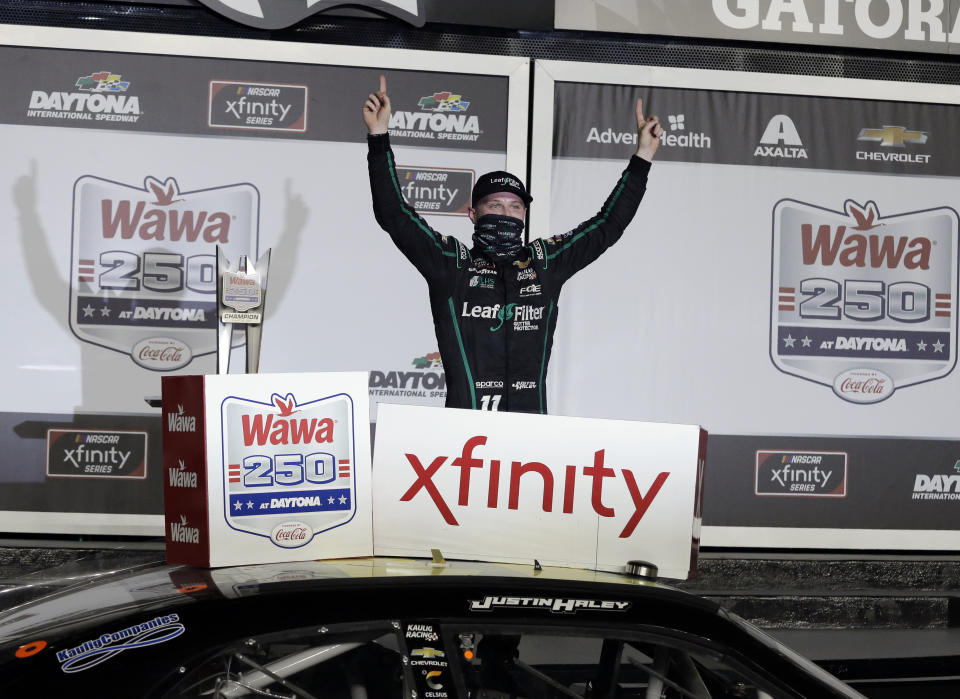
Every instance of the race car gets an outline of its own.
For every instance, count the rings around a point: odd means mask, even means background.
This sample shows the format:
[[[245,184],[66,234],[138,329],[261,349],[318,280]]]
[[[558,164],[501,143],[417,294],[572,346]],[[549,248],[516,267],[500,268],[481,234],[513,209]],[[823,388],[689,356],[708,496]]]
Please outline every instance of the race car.
[[[529,565],[447,561],[440,559],[363,558],[208,569],[164,565],[79,586],[0,613],[0,697],[36,696],[181,697],[398,698],[419,699],[526,697],[750,698],[861,697],[859,693],[715,603],[656,582],[642,565],[631,575]]]

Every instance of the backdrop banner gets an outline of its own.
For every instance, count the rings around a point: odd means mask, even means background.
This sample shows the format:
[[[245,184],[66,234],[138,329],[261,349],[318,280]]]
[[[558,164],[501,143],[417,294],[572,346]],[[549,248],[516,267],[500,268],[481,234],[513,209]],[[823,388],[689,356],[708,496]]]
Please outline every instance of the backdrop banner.
[[[385,73],[393,106],[391,133],[403,192],[432,225],[469,243],[473,228],[465,212],[476,173],[508,168],[524,173],[529,67],[528,59],[340,47],[10,26],[0,28],[0,61],[15,68],[0,113],[5,152],[0,169],[0,214],[7,225],[7,318],[17,319],[0,361],[0,446],[8,457],[0,461],[0,531],[153,534],[163,533],[159,411],[150,411],[143,397],[158,396],[164,374],[215,374],[216,324],[216,245],[232,260],[273,249],[260,372],[365,371],[370,375],[371,420],[379,400],[441,407],[445,398],[445,379],[434,336],[425,283],[373,219],[360,105]],[[235,332],[234,368],[242,366],[242,333]]]
[[[954,406],[960,385],[957,371],[958,215],[954,205],[960,165],[945,155],[958,146],[952,125],[960,115],[957,89],[851,80],[540,62],[536,76],[533,195],[551,194],[549,218],[540,211],[532,235],[558,234],[592,214],[636,146],[634,100],[643,96],[646,113],[658,115],[665,130],[638,215],[615,248],[565,287],[552,365],[550,406],[559,414],[702,424],[711,434],[705,494],[703,545],[950,549],[960,544],[960,443]]]

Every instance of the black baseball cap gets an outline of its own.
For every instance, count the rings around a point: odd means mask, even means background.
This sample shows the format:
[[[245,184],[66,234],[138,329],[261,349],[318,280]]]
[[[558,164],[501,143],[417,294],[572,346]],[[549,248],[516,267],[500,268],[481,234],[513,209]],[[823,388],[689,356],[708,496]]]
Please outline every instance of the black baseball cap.
[[[497,193],[506,192],[514,194],[521,198],[527,206],[533,199],[527,192],[521,180],[508,172],[502,171],[494,171],[481,175],[473,187],[471,198],[471,205],[475,207],[484,197]]]

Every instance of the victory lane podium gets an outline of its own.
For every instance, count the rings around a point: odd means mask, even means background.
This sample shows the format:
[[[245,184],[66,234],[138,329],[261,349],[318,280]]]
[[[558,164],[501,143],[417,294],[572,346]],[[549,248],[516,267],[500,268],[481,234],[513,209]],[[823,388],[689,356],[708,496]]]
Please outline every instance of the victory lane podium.
[[[369,410],[366,372],[340,373],[226,374],[203,376],[166,376],[162,381],[165,538],[168,562],[205,567],[372,555]]]
[[[437,548],[448,558],[531,563],[621,572],[632,559],[652,562],[665,577],[688,578],[696,573],[707,433],[695,426],[379,404],[376,449],[371,469],[367,373],[264,374],[163,377],[163,444],[167,561],[207,567],[378,555],[426,557]]]

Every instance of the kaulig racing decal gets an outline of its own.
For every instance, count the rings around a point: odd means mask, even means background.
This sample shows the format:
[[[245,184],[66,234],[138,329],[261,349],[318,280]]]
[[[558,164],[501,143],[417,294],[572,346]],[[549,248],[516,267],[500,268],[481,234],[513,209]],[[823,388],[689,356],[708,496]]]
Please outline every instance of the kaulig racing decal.
[[[356,511],[354,408],[350,396],[342,394],[301,402],[292,394],[272,394],[267,401],[231,395],[222,402],[224,516],[230,528],[269,539],[274,545],[284,548],[298,548],[307,544],[317,535],[345,524],[352,519]]]
[[[93,176],[83,176],[75,182],[70,281],[70,327],[80,340],[128,354],[138,364],[150,370],[171,371],[189,364],[193,357],[216,350],[216,273],[215,246],[220,246],[228,259],[239,259],[240,254],[256,256],[258,237],[259,193],[251,184],[237,184],[183,192],[175,179],[146,176],[142,189]]]
[[[957,325],[955,306],[958,284],[958,214],[950,206],[884,216],[873,200],[863,205],[847,199],[841,212],[786,198],[775,204],[773,215],[773,236],[770,351],[773,362],[781,371],[831,387],[839,398],[854,403],[874,403],[890,397],[896,389],[944,377],[952,371],[956,363]]]

